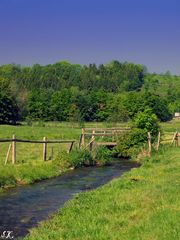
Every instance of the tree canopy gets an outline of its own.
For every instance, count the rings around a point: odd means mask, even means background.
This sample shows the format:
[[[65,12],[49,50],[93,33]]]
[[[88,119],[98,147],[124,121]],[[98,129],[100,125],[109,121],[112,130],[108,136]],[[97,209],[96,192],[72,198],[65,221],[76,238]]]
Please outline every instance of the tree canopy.
[[[53,121],[126,121],[133,118],[138,111],[144,111],[145,108],[150,108],[162,122],[170,119],[175,110],[179,108],[180,104],[180,93],[176,85],[177,82],[180,78],[176,76],[166,75],[147,74],[146,69],[143,65],[134,64],[125,62],[113,61],[107,64],[102,64],[98,66],[95,64],[91,64],[83,66],[63,61],[43,66],[36,64],[30,67],[23,66],[12,64],[0,66],[0,79],[1,115],[6,116],[2,118],[1,123],[13,123],[12,119],[7,121],[7,113],[13,117],[15,123],[18,120],[25,120],[26,118],[34,120]],[[17,111],[19,116],[16,116]]]

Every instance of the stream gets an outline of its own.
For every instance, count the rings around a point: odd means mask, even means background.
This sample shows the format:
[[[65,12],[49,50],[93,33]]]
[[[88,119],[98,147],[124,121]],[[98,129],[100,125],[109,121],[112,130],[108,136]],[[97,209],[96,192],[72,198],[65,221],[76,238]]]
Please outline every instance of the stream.
[[[3,234],[7,237],[8,233],[3,231],[12,231],[12,233],[9,233],[9,237],[15,237],[12,239],[17,239],[17,237],[22,237],[28,234],[28,229],[37,226],[38,222],[46,219],[58,210],[58,209],[63,207],[64,203],[73,197],[73,195],[81,192],[96,188],[106,183],[112,179],[121,176],[124,172],[128,171],[132,168],[137,167],[137,163],[128,162],[127,159],[109,166],[103,167],[89,167],[77,169],[73,171],[70,171],[58,177],[51,179],[42,181],[31,185],[18,187],[6,190],[6,191],[0,194],[0,239],[4,239]]]

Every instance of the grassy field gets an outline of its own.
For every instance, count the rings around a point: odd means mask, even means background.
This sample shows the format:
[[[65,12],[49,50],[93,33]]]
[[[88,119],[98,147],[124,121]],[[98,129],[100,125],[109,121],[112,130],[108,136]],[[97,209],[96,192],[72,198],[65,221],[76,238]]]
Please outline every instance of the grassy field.
[[[144,161],[142,167],[125,174],[123,178],[114,180],[108,184],[96,190],[77,195],[74,199],[68,202],[65,207],[48,222],[42,223],[40,227],[31,231],[31,235],[26,238],[27,240],[66,239],[74,240],[87,239],[99,240],[103,239],[134,240],[145,239],[162,240],[175,240],[179,239],[180,219],[179,211],[180,201],[178,197],[180,156],[180,148],[170,148],[164,151],[164,147],[161,152],[152,157],[149,161]],[[57,176],[69,168],[56,161],[42,161],[42,145],[17,143],[17,164],[12,167],[11,161],[4,167],[4,162],[8,144],[0,143],[0,187],[5,187],[14,186],[18,184],[25,184],[32,183],[36,181]],[[49,139],[78,139],[81,132],[81,128],[78,124],[66,123],[33,123],[33,125],[12,126],[0,125],[0,138],[11,138],[12,134],[16,134],[17,138],[26,139],[33,139],[40,140],[45,136]],[[173,120],[173,121],[161,124],[164,134],[163,138],[172,138],[173,133],[177,130],[180,130],[180,120]],[[84,127],[113,127],[113,124],[97,123],[89,123]],[[63,150],[68,148],[68,145],[63,145],[57,144],[54,148],[55,155]],[[51,153],[51,147],[48,148],[48,157]],[[127,124],[122,125],[127,127]]]
[[[49,140],[60,139],[72,140],[75,139],[78,143],[81,131],[81,127],[76,123],[55,123],[49,122],[47,123],[35,123],[31,126],[24,125],[20,126],[16,126],[0,125],[0,139],[12,138],[12,135],[15,134],[17,138],[21,139],[36,140],[42,140],[46,136]],[[17,143],[17,163],[29,163],[29,162],[33,163],[42,162],[42,144]],[[47,159],[51,157],[52,148],[53,146],[54,155],[57,155],[60,151],[69,149],[69,144],[48,144],[48,154]],[[4,163],[9,144],[10,143],[0,143],[0,165],[4,165]],[[115,126],[111,123],[86,123],[85,126],[88,127],[110,127]],[[124,123],[123,126],[127,126]]]
[[[74,139],[79,139],[80,130],[81,129],[64,126],[60,124],[48,124],[43,126],[42,124],[38,125],[39,124],[36,124],[32,126],[13,126],[1,125],[0,128],[0,138],[12,138],[12,135],[15,134],[17,138],[21,139],[36,140],[42,140],[44,136],[45,137],[52,140],[57,139],[65,139],[69,140]],[[26,163],[31,162],[42,161],[42,144],[17,143],[17,163]],[[48,144],[48,154],[47,159],[50,157],[51,153],[51,149],[53,146],[54,150],[54,154],[57,155],[58,152],[64,149],[68,149],[69,145],[70,144]],[[7,150],[9,145],[9,143],[0,143],[0,164],[3,164],[5,159]]]
[[[0,139],[12,138],[12,135],[15,134],[17,138],[23,139],[36,140],[42,140],[44,136],[51,140],[56,139],[63,139],[70,140],[74,139],[78,141],[81,131],[81,127],[76,123],[55,123],[50,122],[46,123],[35,123],[31,126],[24,125],[20,126],[16,126],[0,125]],[[37,144],[17,143],[17,163],[28,163],[30,162],[35,164],[38,162],[42,162],[42,144]],[[174,132],[179,129],[180,131],[180,120],[174,120],[167,123],[161,123],[162,128],[165,132],[163,137],[164,139],[168,138],[172,138]],[[54,151],[54,155],[56,155],[61,151],[69,148],[69,144],[48,144],[48,154],[47,159],[51,158],[52,146]],[[84,127],[106,127],[123,126],[127,126],[128,124],[99,123],[98,123],[86,123]],[[9,144],[10,143],[0,143],[0,165],[4,165],[4,163]],[[11,163],[9,159],[9,163]]]
[[[179,196],[180,182],[180,174],[179,170],[180,164],[180,148],[170,148],[165,150],[163,149],[157,154],[150,159],[144,159],[142,166],[127,173],[122,178],[116,179],[105,185],[95,190],[79,194],[72,200],[67,203],[64,208],[57,213],[53,218],[46,222],[41,223],[38,228],[31,230],[31,235],[25,238],[27,240],[64,240],[89,240],[109,240],[117,240],[176,240],[180,239],[180,200]]]
[[[44,162],[42,159],[43,145],[41,144],[23,143],[16,143],[16,149],[17,163],[13,166],[11,162],[11,152],[7,164],[8,165],[4,165],[5,160],[7,151],[10,143],[0,143],[0,191],[2,187],[10,187],[14,186],[18,184],[27,184],[32,183],[36,181],[56,176],[67,170],[67,166],[64,165],[59,162],[55,161],[48,161]],[[71,140],[77,140],[76,145],[78,145],[79,140],[81,131],[81,127],[76,123],[61,123],[51,122],[43,123],[34,123],[30,126],[24,124],[17,126],[0,125],[0,139],[11,139],[14,133],[18,139],[37,140],[42,140],[45,136],[50,140],[60,139]],[[48,144],[47,156],[47,160],[52,160],[52,146],[53,150],[54,159],[62,154],[63,151],[69,149],[70,144]],[[110,123],[86,123],[85,127],[111,127],[114,126]],[[121,124],[124,126],[126,124]]]
[[[0,143],[0,187],[13,186],[17,184],[24,184],[31,183],[35,181],[59,175],[59,174],[67,169],[63,167],[59,168],[59,163],[52,161],[43,162],[42,157],[42,144],[17,143],[17,164],[14,166],[12,166],[11,161],[11,154],[10,154],[8,163],[5,167],[4,163],[9,143]],[[12,138],[12,135],[15,134],[17,138],[23,139],[42,140],[44,136],[50,139],[67,139],[71,140],[76,139],[78,144],[81,128],[78,123],[53,123],[49,122],[47,123],[35,123],[31,126],[23,125],[18,126],[14,126],[0,125],[0,138]],[[175,130],[180,129],[180,120],[176,120],[168,123],[162,124],[162,129],[166,132],[163,138],[169,138],[171,139]],[[47,159],[50,160],[51,158],[52,148],[53,146],[54,158],[58,155],[64,150],[66,150],[69,148],[69,144],[48,144],[48,150]],[[98,123],[86,123],[84,127],[89,127],[93,128],[100,127],[127,126],[127,124]]]
[[[0,143],[0,187],[10,187],[14,186],[18,184],[28,184],[40,180],[53,177],[58,175],[67,170],[65,167],[59,165],[57,162],[51,161],[44,162],[42,159],[42,150],[43,148],[42,144],[17,143],[17,163],[14,167],[11,163],[11,154],[10,154],[8,163],[5,167],[4,163],[9,143]],[[40,123],[36,123],[31,126],[22,125],[18,126],[14,126],[0,125],[0,138],[2,139],[12,138],[12,135],[15,134],[17,138],[21,139],[40,140],[45,136],[49,139],[79,139],[80,129],[73,126],[68,126],[63,124],[53,123],[55,124],[50,123],[44,124]],[[51,155],[52,150],[50,149],[53,147],[55,157],[64,150],[69,148],[69,144],[48,144],[48,150],[47,159],[49,159]]]

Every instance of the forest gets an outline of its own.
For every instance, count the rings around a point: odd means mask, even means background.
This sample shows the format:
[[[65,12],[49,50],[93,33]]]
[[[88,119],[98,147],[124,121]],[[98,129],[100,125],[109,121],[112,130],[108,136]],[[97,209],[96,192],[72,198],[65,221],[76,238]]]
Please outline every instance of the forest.
[[[116,60],[106,64],[97,65],[91,64],[83,66],[63,61],[43,66],[36,64],[30,67],[13,64],[4,65],[0,66],[0,124],[15,124],[21,121],[76,121],[80,122],[87,121],[97,121],[124,122],[134,118],[138,111],[143,111],[147,108],[151,108],[160,121],[169,121],[173,116],[174,112],[180,110],[180,89],[177,87],[180,81],[180,76],[174,76],[167,72],[163,74],[152,74],[148,73],[146,67],[142,65],[125,62],[122,63]]]

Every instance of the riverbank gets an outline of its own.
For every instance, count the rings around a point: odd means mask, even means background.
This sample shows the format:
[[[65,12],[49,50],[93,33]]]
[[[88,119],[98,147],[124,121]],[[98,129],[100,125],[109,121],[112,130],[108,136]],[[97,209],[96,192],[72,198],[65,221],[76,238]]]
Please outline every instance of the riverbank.
[[[111,166],[96,167],[85,167],[76,169],[73,171],[69,171],[55,178],[50,179],[26,186],[17,187],[13,189],[9,189],[5,191],[0,197],[0,232],[10,229],[13,233],[14,239],[18,239],[18,237],[27,235],[30,228],[37,226],[38,222],[49,219],[48,216],[52,216],[60,208],[62,208],[67,201],[73,198],[74,194],[93,189],[105,184],[110,181],[114,178],[121,176],[124,172],[128,171],[132,168],[137,166],[137,164],[133,162],[127,161],[121,161],[115,162]]]
[[[103,166],[111,164],[112,159],[111,156],[111,151],[103,147],[99,147],[93,153],[86,149],[75,149],[68,153],[65,150],[58,154],[54,160],[42,162],[38,164],[29,163],[21,165],[10,165],[12,166],[7,165],[0,168],[0,190],[1,192],[6,188],[14,187],[20,185],[24,185],[31,184],[38,181],[47,179],[59,176],[63,173],[69,170],[76,168],[92,166]]]
[[[24,185],[31,184],[38,181],[58,176],[67,171],[69,169],[66,167],[60,166],[55,162],[50,161],[48,162],[36,164],[30,163],[22,165],[16,165],[6,166],[0,167],[0,173],[1,171],[0,178],[0,191],[1,193],[4,189],[9,188],[15,187],[19,185]]]
[[[179,183],[180,175],[179,171],[180,163],[180,148],[169,148],[159,152],[150,159],[146,158],[142,160],[142,166],[123,175],[123,177],[114,180],[104,186],[92,191],[80,194],[66,204],[64,208],[57,213],[53,218],[46,222],[42,222],[38,228],[31,230],[31,234],[24,239],[29,240],[57,240],[61,239],[70,240],[82,240],[90,239],[97,240],[105,239],[132,240],[146,239],[169,240],[176,240],[180,238],[180,212]]]

